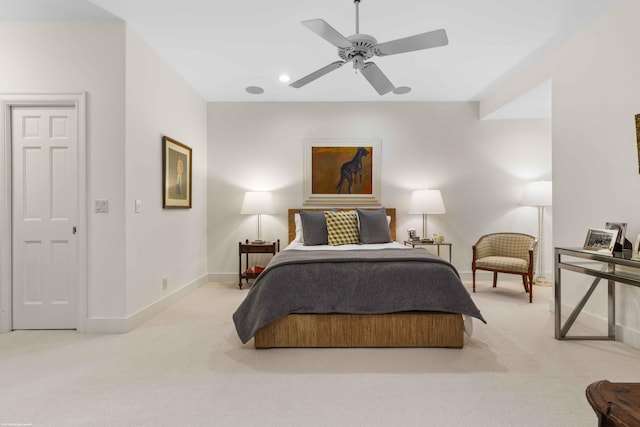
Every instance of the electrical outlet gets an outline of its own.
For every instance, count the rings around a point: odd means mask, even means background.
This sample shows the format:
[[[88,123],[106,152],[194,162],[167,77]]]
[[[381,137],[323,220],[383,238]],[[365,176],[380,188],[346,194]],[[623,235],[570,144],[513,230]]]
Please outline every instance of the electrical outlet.
[[[165,291],[168,289],[168,277],[167,279],[166,277],[162,279],[162,290]]]

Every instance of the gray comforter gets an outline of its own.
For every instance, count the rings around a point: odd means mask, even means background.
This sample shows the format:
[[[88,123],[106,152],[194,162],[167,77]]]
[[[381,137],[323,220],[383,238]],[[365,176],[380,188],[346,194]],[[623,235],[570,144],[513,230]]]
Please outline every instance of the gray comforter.
[[[423,249],[396,249],[333,251],[286,250],[276,255],[256,280],[245,299],[233,315],[237,332],[243,343],[247,343],[262,326],[292,313],[336,313],[373,314],[412,311],[430,311],[466,314],[485,321],[464,287],[455,268],[449,263]]]

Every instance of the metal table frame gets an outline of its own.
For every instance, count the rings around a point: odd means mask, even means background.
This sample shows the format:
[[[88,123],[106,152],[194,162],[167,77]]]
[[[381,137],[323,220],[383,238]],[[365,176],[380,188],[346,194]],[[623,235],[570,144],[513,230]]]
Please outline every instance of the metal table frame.
[[[640,273],[640,261],[617,258],[607,254],[602,254],[592,251],[587,251],[580,248],[555,248],[555,287],[554,291],[555,305],[555,338],[559,340],[615,340],[615,282],[640,287],[640,276],[634,277],[628,274],[621,274],[616,271],[616,266],[624,266],[634,268]],[[607,279],[608,311],[608,334],[604,336],[566,336],[569,330],[602,279]],[[561,273],[563,269],[595,277],[591,285],[581,300],[571,313],[563,326],[561,322]],[[576,258],[591,260],[599,262],[600,270],[576,264],[576,261],[569,262],[561,260],[563,255]]]
[[[413,249],[417,246],[436,246],[437,248],[437,255],[440,256],[440,247],[443,246],[448,246],[449,252],[449,261],[451,264],[452,260],[452,243],[447,242],[439,243],[431,242],[430,244],[429,242],[413,241],[405,240],[404,243],[405,246],[411,245]]]

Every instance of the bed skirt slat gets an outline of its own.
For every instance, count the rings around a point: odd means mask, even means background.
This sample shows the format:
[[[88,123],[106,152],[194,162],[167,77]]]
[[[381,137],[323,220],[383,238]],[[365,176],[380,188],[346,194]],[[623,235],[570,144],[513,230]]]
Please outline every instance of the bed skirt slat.
[[[254,346],[260,349],[278,347],[436,347],[463,348],[463,324],[462,315],[453,313],[413,312],[408,313],[373,314],[369,315],[335,314],[292,314],[266,325],[257,331],[254,338]]]

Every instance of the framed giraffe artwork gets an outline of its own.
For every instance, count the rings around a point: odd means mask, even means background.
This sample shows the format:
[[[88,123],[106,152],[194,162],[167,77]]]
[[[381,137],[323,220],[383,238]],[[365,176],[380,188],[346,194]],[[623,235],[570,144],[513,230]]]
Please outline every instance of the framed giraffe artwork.
[[[381,141],[377,139],[351,139],[347,140],[321,139],[305,140],[304,151],[304,205],[344,206],[380,205],[381,188]]]
[[[171,138],[164,136],[163,139],[163,208],[192,208],[192,193],[191,189],[192,177],[192,149],[189,147]]]

